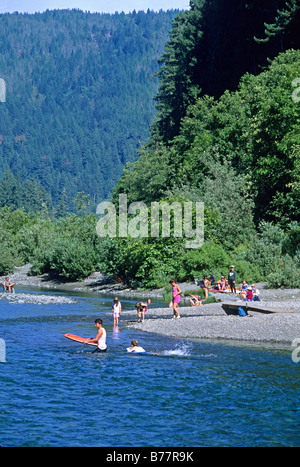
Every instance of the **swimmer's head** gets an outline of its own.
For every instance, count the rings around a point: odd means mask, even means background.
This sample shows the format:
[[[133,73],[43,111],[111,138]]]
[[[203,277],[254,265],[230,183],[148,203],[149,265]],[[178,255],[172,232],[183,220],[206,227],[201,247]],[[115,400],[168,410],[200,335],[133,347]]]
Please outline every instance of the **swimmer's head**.
[[[138,341],[136,340],[132,340],[131,342],[131,346],[135,347],[138,346]]]

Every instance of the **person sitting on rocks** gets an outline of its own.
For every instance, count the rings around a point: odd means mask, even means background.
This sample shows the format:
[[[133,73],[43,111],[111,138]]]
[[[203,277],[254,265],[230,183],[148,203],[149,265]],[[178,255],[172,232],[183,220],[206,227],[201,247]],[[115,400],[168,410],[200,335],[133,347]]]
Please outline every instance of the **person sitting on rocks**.
[[[3,289],[4,291],[8,291],[10,293],[14,292],[14,285],[15,285],[14,283],[10,281],[9,277],[6,277],[4,282],[3,283]]]
[[[248,286],[247,282],[244,280],[240,287],[240,299],[243,300],[246,298]]]
[[[225,291],[228,287],[228,282],[224,276],[222,276],[220,280],[217,281],[217,289],[221,291]]]
[[[255,284],[252,284],[251,286],[253,294],[253,301],[260,301],[259,295],[260,293],[258,289],[256,288]]]
[[[251,287],[249,287],[248,286],[247,291],[245,299],[247,301],[252,301],[253,299],[253,292]]]

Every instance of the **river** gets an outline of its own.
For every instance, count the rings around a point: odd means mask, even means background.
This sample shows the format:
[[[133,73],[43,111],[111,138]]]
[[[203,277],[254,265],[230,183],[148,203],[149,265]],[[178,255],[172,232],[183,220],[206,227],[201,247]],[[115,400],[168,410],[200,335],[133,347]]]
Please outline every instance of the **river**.
[[[0,336],[6,343],[6,362],[0,362],[0,445],[8,447],[51,446],[162,447],[233,446],[300,446],[299,421],[300,417],[299,365],[291,360],[291,350],[251,345],[246,346],[212,342],[188,341],[126,329],[126,320],[133,320],[133,316],[121,317],[119,328],[114,328],[111,311],[112,297],[89,293],[71,292],[67,295],[75,299],[76,303],[39,305],[11,303],[0,300]],[[107,334],[108,350],[106,354],[92,354],[93,348],[67,340],[63,333],[71,333],[89,337],[95,336],[94,319],[102,318]],[[134,337],[147,350],[147,354],[127,354],[126,349]],[[136,299],[121,299],[123,310],[133,310]],[[56,291],[42,290],[34,293],[61,295]],[[152,307],[159,307],[165,304],[153,299]]]

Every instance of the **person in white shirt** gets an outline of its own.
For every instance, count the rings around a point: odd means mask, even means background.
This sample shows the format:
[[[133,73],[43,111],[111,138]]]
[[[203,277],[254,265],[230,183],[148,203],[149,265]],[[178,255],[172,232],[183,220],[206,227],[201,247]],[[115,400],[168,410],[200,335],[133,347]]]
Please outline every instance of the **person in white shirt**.
[[[86,343],[90,343],[93,342],[97,343],[97,347],[96,351],[101,352],[106,352],[107,350],[106,337],[106,331],[103,327],[101,319],[96,319],[95,321],[95,325],[98,330],[95,338],[89,338]]]
[[[112,310],[114,322],[114,326],[117,326],[118,324],[118,320],[121,314],[121,304],[117,297],[115,297],[112,306]]]

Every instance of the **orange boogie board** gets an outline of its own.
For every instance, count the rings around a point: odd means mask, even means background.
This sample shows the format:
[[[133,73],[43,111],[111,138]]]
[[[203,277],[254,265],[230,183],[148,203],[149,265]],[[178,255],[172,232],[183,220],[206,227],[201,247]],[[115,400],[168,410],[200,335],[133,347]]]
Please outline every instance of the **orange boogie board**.
[[[86,344],[94,346],[97,346],[97,343],[93,342],[87,342],[87,338],[85,338],[72,334],[67,333],[63,336],[73,341],[80,342],[78,343]]]

